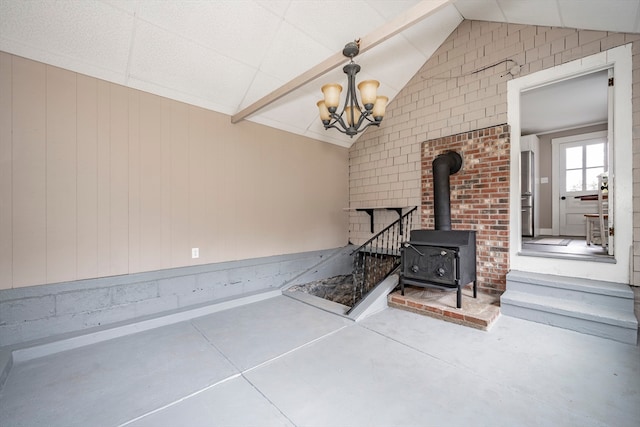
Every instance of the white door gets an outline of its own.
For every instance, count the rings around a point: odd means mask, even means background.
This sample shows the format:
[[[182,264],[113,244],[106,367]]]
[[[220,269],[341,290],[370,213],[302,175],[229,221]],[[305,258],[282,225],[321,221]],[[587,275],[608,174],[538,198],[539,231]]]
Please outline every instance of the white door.
[[[597,200],[585,200],[586,196],[597,196],[598,188],[598,175],[607,171],[608,146],[606,132],[574,136],[553,140],[558,142],[559,168],[558,172],[559,202],[559,234],[569,236],[585,236],[585,214],[598,213]]]

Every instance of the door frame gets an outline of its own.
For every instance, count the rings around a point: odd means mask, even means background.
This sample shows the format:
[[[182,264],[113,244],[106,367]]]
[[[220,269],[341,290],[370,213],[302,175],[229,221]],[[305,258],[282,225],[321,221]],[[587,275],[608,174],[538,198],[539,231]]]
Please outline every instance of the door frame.
[[[510,226],[509,241],[510,269],[514,270],[593,279],[630,284],[633,237],[633,212],[632,135],[632,51],[630,43],[603,52],[511,80],[507,84],[507,118],[511,129],[510,136],[511,145],[510,168]],[[614,258],[603,258],[603,262],[585,261],[576,259],[550,258],[522,252],[521,219],[519,203],[520,179],[520,137],[521,133],[520,112],[521,92],[593,72],[612,68],[615,79],[613,90],[613,132],[615,136],[615,149],[613,159],[609,159],[614,169],[609,171],[610,179],[615,180],[616,193],[614,214],[617,231],[611,238],[615,239],[616,251]]]

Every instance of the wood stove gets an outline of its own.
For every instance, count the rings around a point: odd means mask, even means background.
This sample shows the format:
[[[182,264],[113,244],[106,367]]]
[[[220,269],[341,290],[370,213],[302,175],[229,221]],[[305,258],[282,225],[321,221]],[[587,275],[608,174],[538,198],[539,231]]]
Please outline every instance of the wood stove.
[[[451,230],[450,199],[449,175],[459,172],[462,166],[462,158],[458,153],[451,151],[438,156],[432,163],[434,180],[434,204],[435,230],[413,230],[410,234],[410,240],[404,243],[401,249],[401,273],[400,282],[402,296],[406,284],[423,287],[432,287],[450,290],[457,290],[457,308],[462,308],[461,293],[463,287],[473,282],[473,297],[477,298],[476,259],[476,238],[475,231],[467,230]]]
[[[475,231],[463,230],[450,231],[442,230],[413,230],[410,234],[410,240],[403,244],[401,257],[401,292],[403,296],[405,284],[423,287],[432,287],[450,290],[457,290],[457,308],[461,308],[461,292],[462,288],[473,281],[473,297],[477,298],[476,261],[476,238]]]

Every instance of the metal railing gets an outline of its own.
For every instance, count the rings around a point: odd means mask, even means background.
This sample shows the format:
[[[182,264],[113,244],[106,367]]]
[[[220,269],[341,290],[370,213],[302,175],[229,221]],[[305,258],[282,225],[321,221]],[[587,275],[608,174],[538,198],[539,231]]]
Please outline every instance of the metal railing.
[[[352,252],[354,258],[353,281],[354,290],[352,308],[372,289],[400,265],[400,250],[403,240],[408,240],[408,235],[411,231],[412,219],[417,207],[413,207],[410,211],[404,214],[397,220],[379,232]]]

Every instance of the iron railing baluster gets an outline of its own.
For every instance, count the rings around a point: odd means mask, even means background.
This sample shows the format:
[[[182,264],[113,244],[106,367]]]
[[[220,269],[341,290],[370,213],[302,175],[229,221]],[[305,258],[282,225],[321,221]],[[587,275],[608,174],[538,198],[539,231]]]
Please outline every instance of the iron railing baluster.
[[[400,265],[401,245],[403,239],[407,239],[411,230],[413,215],[418,207],[414,207],[391,224],[372,237],[353,251],[354,258],[353,289],[353,303],[352,308],[378,283],[386,277]],[[399,234],[402,229],[403,235]]]

